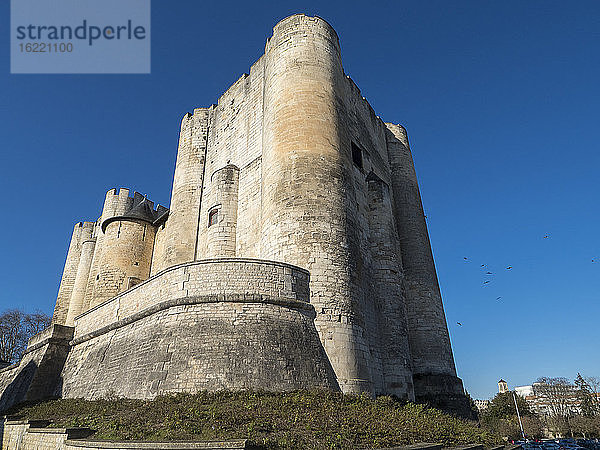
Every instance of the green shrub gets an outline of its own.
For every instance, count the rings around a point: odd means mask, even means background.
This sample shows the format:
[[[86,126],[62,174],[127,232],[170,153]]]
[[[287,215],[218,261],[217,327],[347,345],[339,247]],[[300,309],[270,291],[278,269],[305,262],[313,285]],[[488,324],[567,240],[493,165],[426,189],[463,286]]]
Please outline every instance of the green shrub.
[[[268,449],[304,448],[309,449],[345,449],[386,447],[419,442],[437,442],[449,446],[478,443],[488,446],[501,443],[499,436],[478,428],[476,423],[463,420],[414,403],[402,404],[388,397],[381,397],[375,400],[365,396],[347,395],[326,391],[300,391],[288,393],[240,392],[223,391],[160,396],[153,400],[137,400],[113,398],[90,401],[78,399],[58,399],[32,405],[23,405],[10,411],[11,415],[24,419],[50,419],[56,427],[88,427],[96,431],[95,438],[117,440],[211,440],[248,439],[255,444]]]

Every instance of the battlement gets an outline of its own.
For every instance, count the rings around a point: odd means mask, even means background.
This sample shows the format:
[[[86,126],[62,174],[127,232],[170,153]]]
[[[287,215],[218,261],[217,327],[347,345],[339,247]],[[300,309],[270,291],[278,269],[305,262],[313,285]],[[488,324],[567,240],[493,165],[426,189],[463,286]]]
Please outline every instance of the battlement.
[[[116,202],[126,202],[128,198],[133,198],[129,196],[130,189],[126,188],[110,188],[106,193],[105,200],[105,204],[107,203],[112,204]]]
[[[155,207],[153,202],[144,195],[134,190],[133,196],[129,196],[130,190],[126,188],[112,188],[107,192],[102,215],[101,226],[103,232],[109,223],[116,220],[137,219],[146,221],[154,225],[158,224],[165,220],[168,214],[168,208],[164,207],[159,204]]]
[[[130,188],[112,188],[107,191],[105,199],[105,203],[107,202],[111,203],[117,201],[126,201],[135,205],[139,204],[144,198],[150,207],[150,208],[154,209],[154,202],[148,199],[147,195],[134,191],[133,195],[130,195]],[[167,208],[157,204],[155,211],[162,211]],[[197,108],[193,111],[195,112],[203,108]],[[193,115],[188,112],[185,117]]]
[[[192,112],[186,112],[182,118],[182,128],[191,120],[197,115],[201,113],[204,114],[209,111],[213,110],[216,106],[217,105],[211,105],[211,106],[204,108],[205,107],[200,107],[194,108]]]
[[[130,204],[129,208],[124,213],[106,218],[102,223],[101,228],[104,233],[107,226],[114,221],[133,220],[140,220],[156,226],[162,221],[166,220],[169,209],[158,204],[155,210],[153,201],[148,200],[146,196],[136,191],[132,199],[128,197],[128,205]]]

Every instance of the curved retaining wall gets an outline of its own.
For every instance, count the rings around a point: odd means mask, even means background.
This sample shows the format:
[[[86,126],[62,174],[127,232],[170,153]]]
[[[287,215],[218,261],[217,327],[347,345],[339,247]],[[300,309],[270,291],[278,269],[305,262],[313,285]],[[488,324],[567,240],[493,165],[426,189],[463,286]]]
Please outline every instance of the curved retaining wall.
[[[309,303],[309,271],[291,265],[262,260],[238,258],[215,258],[183,264],[166,269],[131,289],[89,310],[75,318],[75,339],[124,319],[167,300],[187,298],[196,296],[225,295],[245,295],[249,300],[264,299],[292,300]]]
[[[165,393],[228,389],[259,389],[281,391],[314,387],[339,389],[313,323],[315,312],[309,302],[309,273],[303,269],[286,264],[250,259],[214,259],[185,264],[165,270],[143,283],[77,317],[73,346],[63,370],[62,397],[96,398],[113,395],[135,398],[149,398]]]

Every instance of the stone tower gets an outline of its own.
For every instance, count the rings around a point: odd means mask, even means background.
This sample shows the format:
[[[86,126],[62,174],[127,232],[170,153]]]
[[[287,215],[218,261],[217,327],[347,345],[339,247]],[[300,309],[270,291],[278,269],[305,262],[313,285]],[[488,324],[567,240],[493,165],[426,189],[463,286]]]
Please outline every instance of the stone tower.
[[[123,189],[108,191],[100,219],[75,226],[57,301],[53,323],[74,328],[74,335],[62,375],[63,382],[59,395],[97,397],[111,390],[122,396],[148,398],[160,393],[222,388],[283,390],[316,387],[429,402],[454,411],[468,411],[461,380],[457,377],[435,268],[407,133],[401,125],[382,122],[343,69],[337,33],[324,19],[297,14],[278,22],[265,46],[265,54],[218,99],[218,104],[186,114],[182,121],[169,211]]]

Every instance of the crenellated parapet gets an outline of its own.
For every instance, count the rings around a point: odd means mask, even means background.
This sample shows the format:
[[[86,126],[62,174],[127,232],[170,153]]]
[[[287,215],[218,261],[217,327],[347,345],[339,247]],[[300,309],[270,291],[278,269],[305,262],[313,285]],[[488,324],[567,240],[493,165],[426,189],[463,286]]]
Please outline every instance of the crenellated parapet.
[[[129,189],[109,189],[106,195],[100,218],[95,222],[81,222],[76,225],[73,233],[53,318],[53,323],[64,325],[73,326],[74,318],[95,305],[133,286],[149,277],[156,230],[168,218],[169,209],[160,205],[156,206],[142,194],[135,192],[133,196],[129,196]]]

